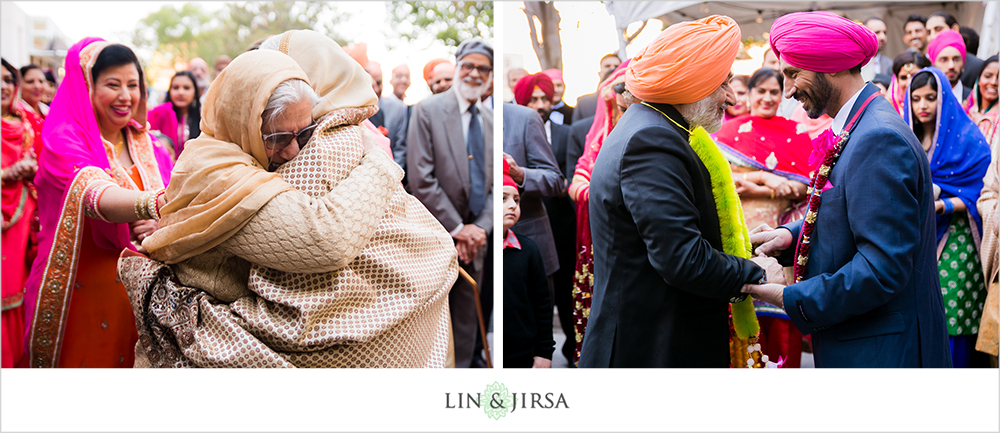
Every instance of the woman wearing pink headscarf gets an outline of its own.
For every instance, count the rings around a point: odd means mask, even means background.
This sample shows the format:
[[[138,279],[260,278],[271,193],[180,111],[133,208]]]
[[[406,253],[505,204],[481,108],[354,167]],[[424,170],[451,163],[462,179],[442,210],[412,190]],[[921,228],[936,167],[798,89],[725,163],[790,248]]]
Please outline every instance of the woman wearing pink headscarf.
[[[578,159],[574,175],[569,190],[569,195],[577,205],[577,257],[573,287],[574,316],[577,336],[574,362],[579,360],[583,338],[588,319],[594,282],[593,275],[594,266],[589,216],[589,193],[590,177],[597,157],[604,140],[615,126],[622,113],[616,100],[616,94],[612,87],[619,83],[624,83],[624,77],[631,59],[620,64],[613,74],[600,84],[598,91],[599,98],[593,123],[585,138],[583,155]]]
[[[158,194],[167,184],[172,166],[168,151],[146,131],[146,93],[141,66],[131,49],[96,38],[85,38],[70,49],[65,62],[66,76],[52,104],[43,129],[44,146],[35,180],[38,189],[40,225],[39,250],[26,285],[25,297],[28,359],[31,367],[132,367],[137,336],[130,304],[124,288],[116,277],[118,255],[124,249],[136,250],[136,244],[155,230],[158,216]]]

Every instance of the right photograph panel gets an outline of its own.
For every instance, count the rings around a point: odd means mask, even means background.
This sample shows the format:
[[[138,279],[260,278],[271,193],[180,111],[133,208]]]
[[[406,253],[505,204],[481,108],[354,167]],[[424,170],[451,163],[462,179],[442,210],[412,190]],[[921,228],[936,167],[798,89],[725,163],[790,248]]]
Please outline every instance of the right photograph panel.
[[[783,2],[779,3],[579,2],[498,2],[504,20],[503,85],[503,364],[505,368],[836,368],[853,367],[940,368],[997,367],[997,147],[998,5],[979,2],[924,3],[906,2]]]

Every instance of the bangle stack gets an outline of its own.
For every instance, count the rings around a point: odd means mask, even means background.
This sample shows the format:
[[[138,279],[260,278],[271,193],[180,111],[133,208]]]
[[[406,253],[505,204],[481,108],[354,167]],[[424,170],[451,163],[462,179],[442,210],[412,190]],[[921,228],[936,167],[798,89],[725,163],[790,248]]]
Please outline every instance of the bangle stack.
[[[88,197],[85,201],[85,212],[88,217],[100,220],[106,222],[111,222],[103,214],[100,210],[100,200],[106,190],[116,185],[110,182],[105,182],[93,188],[89,191]]]
[[[948,198],[942,200],[944,207],[943,211],[943,215],[949,215],[953,213],[955,207],[952,201]]]
[[[147,220],[152,219],[158,221],[160,218],[159,209],[157,205],[157,199],[164,191],[163,189],[155,191],[147,191],[143,192],[135,199],[134,210],[136,217],[140,220]]]

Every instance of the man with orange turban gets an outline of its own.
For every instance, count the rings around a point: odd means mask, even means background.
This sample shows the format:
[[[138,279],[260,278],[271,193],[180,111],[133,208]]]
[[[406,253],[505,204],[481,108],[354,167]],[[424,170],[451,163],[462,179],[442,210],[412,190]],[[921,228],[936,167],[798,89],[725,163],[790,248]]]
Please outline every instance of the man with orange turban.
[[[642,101],[631,106],[608,135],[596,159],[591,176],[589,210],[594,262],[592,303],[578,367],[730,367],[729,302],[750,303],[740,291],[747,284],[783,280],[781,268],[773,258],[749,258],[743,242],[726,248],[742,235],[749,242],[728,164],[707,133],[719,130],[726,106],[735,103],[735,94],[729,86],[730,71],[741,43],[741,32],[735,21],[726,16],[711,16],[697,21],[676,23],[665,30],[629,63],[624,84],[630,93]],[[756,325],[751,303],[749,321]]]
[[[809,189],[809,206],[804,219],[775,229],[763,225],[753,230],[751,240],[757,254],[775,255],[787,266],[794,266],[793,284],[749,285],[745,290],[762,300],[784,308],[793,324],[804,334],[811,334],[816,367],[855,367],[952,367],[938,274],[936,225],[932,180],[927,155],[913,133],[874,84],[866,84],[859,71],[878,51],[877,36],[862,25],[825,11],[787,14],[774,21],[769,38],[785,78],[784,94],[799,100],[813,119],[825,113],[833,117],[831,140],[824,144],[814,143],[823,159]]]

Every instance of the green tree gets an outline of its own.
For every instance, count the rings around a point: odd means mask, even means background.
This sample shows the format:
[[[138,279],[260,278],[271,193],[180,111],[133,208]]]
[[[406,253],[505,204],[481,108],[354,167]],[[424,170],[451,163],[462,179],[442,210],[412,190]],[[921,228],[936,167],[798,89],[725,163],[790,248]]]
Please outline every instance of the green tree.
[[[387,2],[386,5],[391,26],[400,38],[410,41],[416,40],[428,32],[448,46],[458,46],[462,41],[475,37],[491,40],[493,36],[493,2],[455,1],[407,1],[405,2]]]
[[[224,54],[234,57],[245,51],[248,46],[264,37],[295,29],[312,29],[325,34],[343,45],[347,42],[336,30],[337,25],[351,18],[349,14],[337,11],[333,3],[318,1],[279,1],[275,2],[254,2],[226,3],[218,12],[207,12],[199,4],[185,3],[179,10],[172,6],[164,6],[139,22],[132,36],[132,42],[137,48],[160,52],[169,58],[185,60],[200,56],[210,62],[219,55]]]

